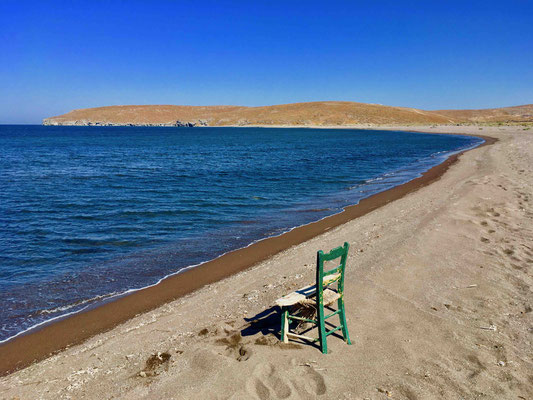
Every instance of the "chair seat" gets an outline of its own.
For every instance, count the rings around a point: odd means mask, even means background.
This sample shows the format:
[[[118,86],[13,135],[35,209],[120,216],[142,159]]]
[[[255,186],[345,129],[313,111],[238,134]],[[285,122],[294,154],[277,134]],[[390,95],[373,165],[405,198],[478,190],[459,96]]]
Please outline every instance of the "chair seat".
[[[283,307],[291,306],[297,304],[312,304],[317,301],[312,297],[316,295],[316,285],[310,285],[299,289],[280,298],[275,301],[276,305]],[[334,290],[328,288],[324,290],[324,304],[327,305],[332,303],[340,297],[340,294]],[[340,278],[340,274],[331,274],[323,278],[323,285],[326,286]]]

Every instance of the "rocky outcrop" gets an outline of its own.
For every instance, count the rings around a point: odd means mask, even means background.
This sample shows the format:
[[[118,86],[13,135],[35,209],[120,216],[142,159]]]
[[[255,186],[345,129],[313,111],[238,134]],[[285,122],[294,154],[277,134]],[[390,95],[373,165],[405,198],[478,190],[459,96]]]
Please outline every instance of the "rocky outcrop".
[[[204,126],[208,126],[208,124],[206,120],[200,120],[192,122],[183,122],[178,120],[173,126],[182,127],[193,127]]]
[[[118,123],[102,121],[80,120],[65,120],[52,117],[52,118],[43,119],[42,125],[53,126],[136,126],[159,127],[205,127],[209,125],[207,120],[187,121],[182,121],[178,120],[174,122],[162,123]]]

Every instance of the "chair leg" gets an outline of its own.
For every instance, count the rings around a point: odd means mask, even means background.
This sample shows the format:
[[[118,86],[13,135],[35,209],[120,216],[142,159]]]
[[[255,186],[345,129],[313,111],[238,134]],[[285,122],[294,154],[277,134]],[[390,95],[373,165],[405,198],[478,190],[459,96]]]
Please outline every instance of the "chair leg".
[[[283,309],[282,307],[281,327],[281,339],[284,343],[288,343],[288,336],[287,334],[289,330],[289,326],[288,313],[289,315],[288,309],[284,307]]]
[[[344,339],[347,343],[347,344],[351,345],[351,341],[349,336],[347,324],[346,320],[345,309],[344,301],[341,297],[338,301],[338,309],[341,310],[339,314],[340,320],[340,322],[342,326],[342,332]]]
[[[316,307],[318,308],[317,313],[319,333],[319,337],[321,345],[321,349],[323,354],[327,354],[328,351],[327,346],[327,339],[325,325],[324,313],[324,309],[323,305]]]

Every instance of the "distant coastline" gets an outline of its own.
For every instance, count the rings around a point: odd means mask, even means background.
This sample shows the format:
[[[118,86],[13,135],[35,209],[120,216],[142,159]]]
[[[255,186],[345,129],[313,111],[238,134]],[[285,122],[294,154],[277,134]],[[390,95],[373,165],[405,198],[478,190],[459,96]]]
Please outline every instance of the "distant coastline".
[[[318,102],[298,103],[259,107],[229,106],[187,106],[165,105],[132,105],[100,107],[74,110],[62,115],[45,118],[41,124],[51,126],[124,126],[175,127],[236,126],[325,127],[334,127],[398,125],[413,125],[432,124],[436,125],[464,123],[533,123],[533,105],[528,105],[478,110],[446,110],[428,111],[412,108],[350,102],[331,101],[327,102]]]
[[[119,127],[129,126],[134,127],[191,127],[208,126],[206,122],[202,121],[194,122],[187,122],[177,121],[173,122],[151,123],[121,123],[107,122],[84,120],[77,120],[57,121],[51,118],[43,120],[42,125],[47,126],[103,126],[110,127],[114,126]]]

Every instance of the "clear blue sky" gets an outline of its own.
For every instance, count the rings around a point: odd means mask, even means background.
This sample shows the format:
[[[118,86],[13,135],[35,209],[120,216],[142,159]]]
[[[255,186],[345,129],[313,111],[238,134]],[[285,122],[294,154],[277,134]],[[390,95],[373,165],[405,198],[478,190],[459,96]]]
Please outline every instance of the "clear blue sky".
[[[0,123],[40,123],[42,118],[67,112],[71,109],[120,104],[168,104],[211,105],[216,104],[263,105],[322,100],[346,100],[431,109],[450,108],[482,108],[533,103],[533,1],[435,1],[311,1],[222,1],[96,1],[48,1],[0,0]]]

